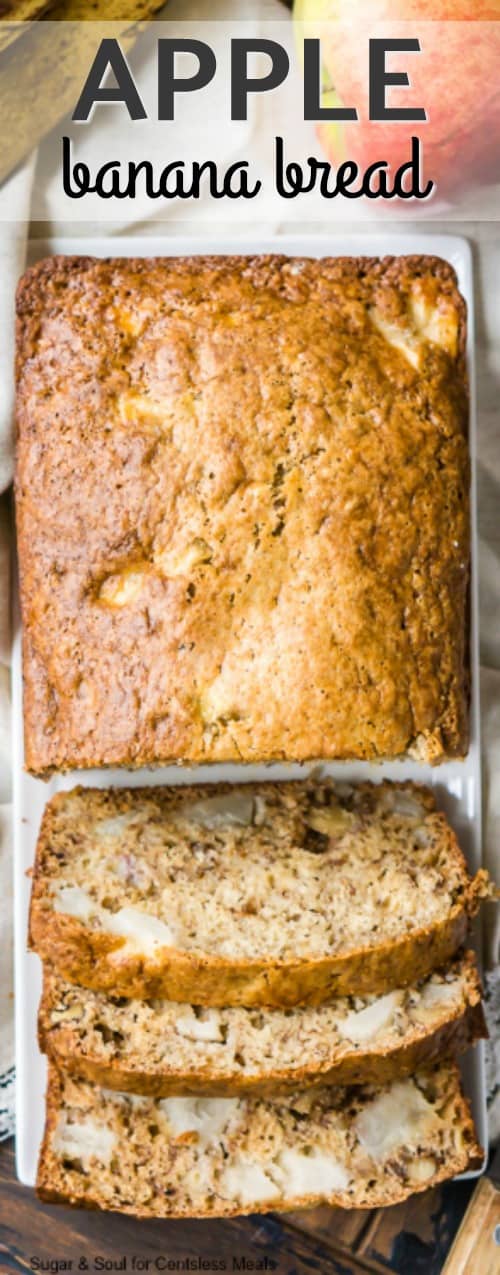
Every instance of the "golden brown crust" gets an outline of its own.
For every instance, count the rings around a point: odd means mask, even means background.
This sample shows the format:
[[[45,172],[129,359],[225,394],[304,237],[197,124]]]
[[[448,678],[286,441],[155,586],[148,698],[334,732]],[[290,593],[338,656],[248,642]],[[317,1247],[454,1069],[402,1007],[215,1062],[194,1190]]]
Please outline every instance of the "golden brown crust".
[[[52,1012],[57,1000],[57,980],[46,967],[43,992],[38,1017],[39,1045],[58,1069],[110,1089],[157,1097],[179,1094],[200,1094],[212,1096],[256,1094],[272,1096],[296,1089],[319,1085],[381,1084],[411,1074],[419,1068],[463,1053],[477,1040],[488,1036],[481,1000],[481,986],[473,952],[468,952],[461,964],[467,975],[467,1002],[447,1008],[448,1019],[435,1028],[414,1027],[404,1040],[381,1047],[375,1041],[360,1049],[354,1047],[330,1064],[325,1060],[291,1068],[276,1068],[249,1075],[236,1068],[232,1074],[227,1071],[217,1077],[217,1069],[198,1060],[196,1071],[183,1069],[171,1054],[166,1055],[161,1069],[142,1070],[139,1057],[133,1063],[117,1054],[108,1062],[83,1050],[77,1031],[63,1020],[54,1031]]]
[[[37,846],[31,898],[29,941],[35,951],[71,982],[113,994],[142,999],[158,998],[210,1006],[251,1005],[277,1007],[299,1004],[317,1005],[341,995],[378,993],[417,982],[445,964],[465,942],[470,921],[489,889],[489,876],[483,869],[471,880],[456,837],[441,815],[441,832],[449,864],[457,867],[461,882],[447,915],[437,922],[403,934],[397,939],[339,952],[317,959],[225,958],[213,953],[161,947],[152,955],[132,951],[121,936],[91,928],[75,917],[53,909],[49,888],[58,868],[54,828],[58,809],[65,803],[68,794],[58,793],[48,804],[44,813]],[[231,785],[210,785],[164,791],[172,800],[227,790]],[[120,801],[134,802],[152,794],[150,789],[119,790]],[[431,810],[435,805],[432,792],[417,785],[407,784]],[[253,785],[254,790],[263,791],[266,785]],[[292,782],[284,787],[304,787]],[[372,783],[361,786],[373,790]]]
[[[451,266],[437,258],[288,260],[282,257],[103,261],[59,257],[41,263],[23,277],[18,293],[17,512],[24,633],[26,764],[35,773],[98,765],[143,765],[157,762],[399,756],[406,753],[435,762],[467,750],[465,615],[469,550],[465,309]]]
[[[478,873],[460,903],[453,907],[448,918],[432,929],[428,927],[390,943],[317,960],[290,962],[273,962],[271,958],[251,961],[241,960],[228,962],[219,957],[163,948],[156,959],[140,954],[128,954],[118,960],[115,955],[126,943],[115,936],[89,931],[82,922],[65,915],[39,910],[35,900],[31,912],[30,943],[40,956],[74,983],[118,995],[142,998],[162,998],[211,1006],[248,1005],[276,1007],[300,1004],[317,1005],[336,996],[379,993],[420,980],[444,965],[465,941],[471,916],[477,911],[486,879],[486,873]]]
[[[469,1102],[462,1093],[457,1069],[450,1065],[450,1072],[454,1072],[456,1089],[453,1098],[455,1120],[465,1134],[455,1152],[447,1161],[438,1165],[432,1177],[420,1182],[393,1178],[389,1186],[385,1180],[377,1197],[377,1180],[372,1180],[368,1185],[365,1198],[350,1199],[346,1193],[318,1194],[259,1203],[258,1213],[283,1212],[324,1204],[344,1208],[369,1208],[387,1206],[401,1202],[411,1194],[427,1189],[464,1171],[481,1166],[484,1154],[475,1134]],[[64,1081],[52,1064],[49,1071],[46,1101],[46,1122],[39,1160],[36,1190],[38,1197],[48,1203],[56,1203],[96,1210],[106,1207],[99,1199],[99,1186],[95,1173],[82,1176],[79,1183],[81,1190],[73,1192],[58,1185],[58,1162],[51,1149],[51,1138],[56,1128],[62,1106]],[[206,1209],[193,1211],[169,1200],[168,1194],[160,1192],[143,1204],[124,1203],[109,1211],[118,1211],[140,1217],[226,1217],[256,1213],[255,1205],[234,1205],[224,1200],[208,1201]]]

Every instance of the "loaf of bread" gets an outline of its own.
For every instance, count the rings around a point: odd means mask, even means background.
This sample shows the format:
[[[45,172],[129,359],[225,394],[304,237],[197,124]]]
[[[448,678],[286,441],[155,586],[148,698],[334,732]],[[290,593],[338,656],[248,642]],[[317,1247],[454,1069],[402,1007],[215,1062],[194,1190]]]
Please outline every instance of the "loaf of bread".
[[[463,1099],[457,1066],[444,1064],[381,1088],[325,1088],[292,1094],[283,1099],[184,1097],[158,1099],[116,1093],[60,1074],[52,1067],[49,1073],[46,1128],[39,1163],[37,1189],[42,1200],[123,1212],[142,1217],[204,1217],[292,1209],[326,1203],[344,1207],[373,1208],[400,1202],[413,1192],[430,1187],[482,1160],[467,1102]]]
[[[469,920],[489,888],[486,872],[470,878],[460,849],[430,790],[411,784],[336,784],[326,781],[135,789],[78,789],[57,794],[46,807],[38,842],[32,892],[30,932],[32,947],[67,980],[119,996],[166,999],[208,1006],[320,1004],[334,996],[376,994],[415,983],[446,963],[466,938]]]
[[[461,1053],[477,1038],[487,1034],[481,1004],[481,990],[474,955],[471,951],[416,986],[396,989],[380,997],[350,997],[319,1007],[300,1007],[292,1010],[231,1008],[225,1009],[205,1008],[163,1001],[126,1000],[72,985],[46,968],[39,1017],[39,1045],[62,1071],[116,1090],[161,1097],[177,1094],[229,1095],[241,1093],[275,1094],[319,1084],[379,1084],[410,1074],[421,1065]]]
[[[109,765],[139,766],[170,761],[197,762],[410,757],[433,762],[466,754],[468,743],[468,696],[465,654],[469,540],[465,309],[452,268],[440,259],[421,256],[378,258],[195,257],[151,260],[52,257],[27,272],[19,287],[16,498],[24,643],[25,764],[34,773]]]

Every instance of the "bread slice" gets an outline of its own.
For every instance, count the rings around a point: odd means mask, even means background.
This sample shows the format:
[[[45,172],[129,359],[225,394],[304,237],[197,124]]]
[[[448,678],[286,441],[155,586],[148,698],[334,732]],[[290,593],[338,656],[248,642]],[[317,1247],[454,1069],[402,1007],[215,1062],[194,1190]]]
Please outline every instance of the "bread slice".
[[[206,1006],[319,1004],[337,995],[380,993],[415,982],[445,963],[464,941],[470,917],[489,888],[485,872],[471,880],[456,839],[429,790],[410,784],[350,785],[322,782],[99,790],[80,788],[56,795],[45,810],[37,850],[31,906],[31,942],[36,951],[71,982],[128,997],[169,999]]]
[[[39,1045],[60,1069],[116,1090],[161,1097],[176,1094],[230,1095],[239,1093],[272,1094],[320,1084],[382,1083],[409,1074],[422,1064],[458,1054],[487,1032],[481,1004],[481,989],[474,955],[471,951],[416,986],[396,989],[380,997],[349,997],[322,1006],[290,1009],[203,1008],[166,1001],[126,1000],[74,986],[46,969],[39,1018]]]
[[[325,1088],[296,1093],[282,1099],[175,1097],[159,1099],[120,1094],[60,1074],[52,1067],[49,1073],[46,1128],[39,1163],[37,1186],[39,1196],[47,1201],[118,1211],[144,1217],[205,1217],[288,1209],[325,1203],[342,1206],[372,1208],[395,1203],[482,1161],[467,1101],[462,1096],[458,1070],[454,1064],[444,1064],[381,1088]]]

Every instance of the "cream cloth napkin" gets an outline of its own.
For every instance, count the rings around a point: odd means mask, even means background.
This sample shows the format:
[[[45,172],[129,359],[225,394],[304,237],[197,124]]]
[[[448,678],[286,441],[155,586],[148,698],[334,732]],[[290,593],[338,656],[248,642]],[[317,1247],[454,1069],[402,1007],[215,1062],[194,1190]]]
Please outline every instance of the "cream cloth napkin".
[[[485,859],[493,875],[500,881],[500,518],[500,432],[497,409],[500,386],[500,238],[497,224],[482,223],[418,225],[418,232],[459,231],[475,243],[478,328],[477,339],[479,415],[479,495],[483,757],[485,800]],[[31,161],[0,192],[17,223],[0,225],[0,316],[3,330],[0,346],[0,487],[4,490],[10,481],[12,458],[12,401],[13,303],[15,284],[23,266],[33,165]],[[10,750],[7,665],[10,639],[8,629],[8,521],[5,507],[0,516],[0,804],[0,941],[3,954],[11,950],[11,877],[9,824]],[[13,1047],[11,971],[9,958],[4,956],[6,971],[0,982],[0,1137],[11,1131],[13,1111]],[[489,1014],[492,1039],[488,1059],[491,1137],[500,1137],[500,1088],[496,1083],[500,1070],[500,981],[498,971],[489,977]],[[229,0],[218,0],[216,18],[243,16],[258,22],[259,16],[282,19],[286,12],[277,0],[240,0],[237,7]],[[187,228],[170,216],[162,226],[135,221],[93,228],[95,234],[145,233],[197,234],[196,219]],[[240,151],[259,155],[268,124],[266,105],[256,97]],[[165,15],[171,20],[210,20],[215,16],[212,0],[171,0]],[[500,927],[493,907],[489,908],[487,955],[489,966],[497,965],[500,945]],[[57,225],[57,201],[48,182],[45,215],[58,233],[82,235],[85,227]],[[329,222],[293,226],[294,232],[332,233],[334,228]],[[249,233],[265,233],[287,229],[283,221],[281,225],[253,226]],[[369,223],[358,228],[361,233],[384,233],[384,225]],[[141,70],[141,83],[157,74],[154,62]],[[110,154],[105,119],[101,125],[103,152]],[[203,220],[202,231],[208,238],[218,233],[215,222],[209,228]],[[227,158],[227,140],[221,136],[219,157]],[[33,224],[31,234],[47,233],[46,227]],[[44,153],[43,144],[39,162],[48,171],[49,163]],[[177,148],[182,151],[182,136],[177,135]],[[279,120],[273,121],[274,132],[279,132]],[[228,235],[227,222],[218,232]],[[404,231],[411,231],[412,224],[405,222]],[[292,80],[288,92],[297,91]]]

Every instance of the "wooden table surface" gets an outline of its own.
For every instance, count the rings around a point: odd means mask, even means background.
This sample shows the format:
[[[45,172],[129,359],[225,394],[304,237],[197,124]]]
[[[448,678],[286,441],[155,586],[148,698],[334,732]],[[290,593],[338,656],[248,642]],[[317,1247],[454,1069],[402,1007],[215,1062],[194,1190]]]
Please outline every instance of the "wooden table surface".
[[[0,1275],[40,1270],[56,1275],[64,1271],[150,1271],[273,1271],[278,1275],[389,1275],[441,1275],[443,1264],[470,1196],[473,1183],[454,1182],[413,1197],[406,1204],[372,1212],[323,1209],[284,1215],[271,1215],[223,1221],[175,1222],[143,1222],[113,1214],[102,1214],[39,1204],[33,1191],[18,1184],[15,1173],[13,1141],[0,1145]]]

